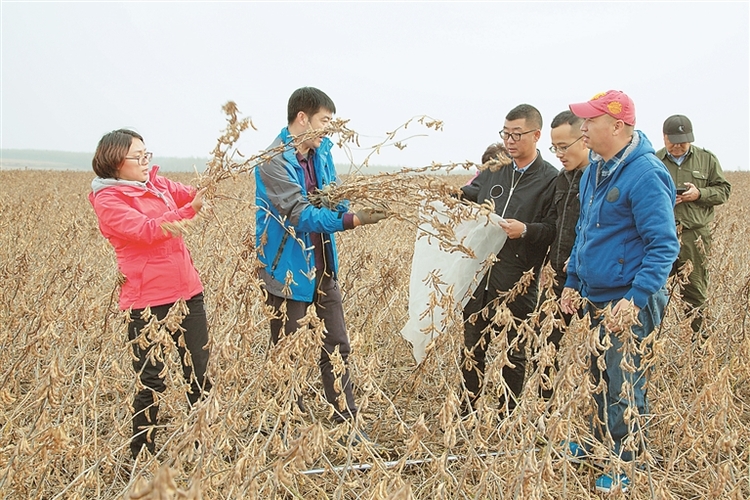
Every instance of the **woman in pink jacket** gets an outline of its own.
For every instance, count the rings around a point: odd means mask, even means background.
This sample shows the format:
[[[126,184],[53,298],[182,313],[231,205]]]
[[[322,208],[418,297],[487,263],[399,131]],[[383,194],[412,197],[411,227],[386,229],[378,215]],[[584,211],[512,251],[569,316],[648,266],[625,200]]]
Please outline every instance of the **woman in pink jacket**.
[[[188,398],[191,407],[212,388],[205,372],[209,356],[207,323],[203,300],[203,287],[183,238],[163,230],[162,224],[193,218],[203,206],[203,192],[157,175],[159,166],[148,167],[152,154],[146,151],[142,136],[133,131],[122,129],[108,133],[101,138],[92,161],[93,170],[98,175],[93,181],[89,198],[98,218],[100,231],[114,247],[119,270],[124,278],[120,292],[119,309],[129,311],[128,336],[135,355],[133,366],[144,388],[137,393],[134,400],[133,435],[131,442],[131,452],[135,460],[144,445],[153,455],[158,401],[153,392],[163,392],[166,387],[163,378],[159,376],[164,367],[160,352],[150,356],[150,350],[163,348],[151,336],[153,320],[162,320],[177,301],[184,301],[188,310],[177,331],[169,331],[178,349],[185,379],[191,386]],[[146,308],[150,308],[151,317],[143,317]],[[177,340],[184,335],[184,343]],[[186,360],[186,350],[190,355]]]

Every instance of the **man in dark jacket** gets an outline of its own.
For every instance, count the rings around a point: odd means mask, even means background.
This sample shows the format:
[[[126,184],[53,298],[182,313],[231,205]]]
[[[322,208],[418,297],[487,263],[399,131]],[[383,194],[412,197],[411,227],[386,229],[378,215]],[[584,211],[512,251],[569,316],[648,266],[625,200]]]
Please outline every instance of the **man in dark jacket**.
[[[562,162],[563,168],[558,175],[555,185],[553,212],[556,223],[556,235],[549,252],[549,262],[555,273],[555,279],[551,289],[557,298],[561,297],[566,278],[566,267],[576,236],[575,232],[580,210],[579,185],[581,177],[589,164],[589,150],[585,143],[580,128],[584,119],[575,116],[571,111],[567,110],[558,114],[551,123],[551,151]],[[562,329],[554,327],[547,340],[558,348],[562,337]],[[542,396],[547,400],[552,397],[551,380],[543,380]],[[565,325],[569,324],[572,315],[562,313]]]
[[[559,299],[565,283],[566,269],[567,262],[575,240],[575,229],[580,211],[579,188],[580,179],[589,164],[589,149],[584,141],[580,128],[584,120],[576,116],[570,111],[563,111],[556,116],[551,125],[551,137],[552,145],[549,150],[555,154],[564,167],[557,176],[553,209],[556,221],[556,235],[550,249],[550,263],[556,274],[554,290]]]
[[[500,133],[509,154],[513,159],[513,163],[496,171],[484,170],[468,185],[461,188],[464,199],[480,203],[492,200],[498,214],[506,220],[502,225],[509,238],[497,255],[497,261],[481,281],[464,309],[464,334],[465,350],[462,357],[463,384],[468,393],[463,406],[465,414],[473,408],[481,391],[487,346],[493,334],[507,329],[509,347],[508,358],[515,368],[505,365],[502,369],[502,376],[507,386],[501,398],[501,408],[508,412],[515,408],[523,387],[526,361],[523,342],[512,345],[518,334],[514,323],[523,321],[534,308],[538,289],[536,279],[521,293],[507,304],[514,318],[502,324],[493,321],[497,299],[512,289],[525,273],[531,270],[537,277],[555,233],[555,223],[552,210],[555,180],[559,172],[541,157],[536,145],[541,135],[542,117],[537,109],[527,104],[521,104],[509,112]],[[489,308],[489,314],[475,314]]]

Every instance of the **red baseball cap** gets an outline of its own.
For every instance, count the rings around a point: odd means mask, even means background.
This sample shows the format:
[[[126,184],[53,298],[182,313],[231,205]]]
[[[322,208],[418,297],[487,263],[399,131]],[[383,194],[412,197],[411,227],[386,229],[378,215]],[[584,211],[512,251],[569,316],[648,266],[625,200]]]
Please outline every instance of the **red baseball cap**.
[[[577,116],[583,118],[594,118],[602,115],[607,114],[631,126],[635,125],[635,107],[633,101],[625,93],[615,90],[611,90],[596,95],[588,102],[572,104],[568,108]]]

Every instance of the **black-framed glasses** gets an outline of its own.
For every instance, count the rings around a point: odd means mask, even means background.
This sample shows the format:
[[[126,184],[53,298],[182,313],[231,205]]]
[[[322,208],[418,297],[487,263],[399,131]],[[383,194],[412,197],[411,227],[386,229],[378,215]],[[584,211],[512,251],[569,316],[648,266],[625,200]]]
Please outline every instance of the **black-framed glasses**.
[[[554,154],[564,154],[570,147],[583,138],[583,136],[580,136],[580,137],[567,146],[562,146],[558,147],[554,145],[550,146],[549,150]]]
[[[499,131],[500,136],[503,140],[507,140],[511,137],[516,142],[521,140],[522,136],[531,133],[538,131],[538,129],[535,129],[520,133],[516,132],[507,132],[503,130]]]
[[[148,164],[151,160],[153,156],[153,152],[147,152],[143,154],[136,157],[125,157],[125,159],[127,159],[136,160],[140,165],[144,165]]]

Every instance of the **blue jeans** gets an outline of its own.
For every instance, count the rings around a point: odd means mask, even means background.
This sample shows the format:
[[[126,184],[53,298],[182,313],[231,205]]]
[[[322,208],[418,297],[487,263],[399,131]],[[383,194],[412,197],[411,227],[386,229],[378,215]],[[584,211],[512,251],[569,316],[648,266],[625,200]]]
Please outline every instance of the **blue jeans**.
[[[626,461],[634,459],[632,451],[623,449],[624,442],[628,435],[629,424],[625,422],[624,415],[629,406],[634,406],[640,415],[648,415],[648,403],[645,385],[648,374],[641,367],[641,354],[633,353],[631,362],[635,369],[633,373],[623,371],[620,366],[623,358],[622,348],[623,344],[618,334],[610,333],[611,346],[599,355],[604,357],[606,368],[603,372],[598,368],[596,356],[591,359],[591,372],[595,384],[600,384],[603,378],[605,383],[603,392],[594,393],[598,419],[605,424],[592,425],[594,436],[600,441],[608,434],[614,442],[614,454]],[[663,288],[650,296],[647,303],[640,311],[638,317],[640,325],[633,325],[632,330],[636,337],[636,347],[640,348],[641,343],[661,322],[668,299],[667,290]],[[593,327],[599,324],[603,318],[594,312],[602,309],[611,304],[613,308],[618,301],[600,303],[591,302],[586,312],[590,315]],[[632,386],[632,394],[624,399],[621,394],[623,385],[626,381]],[[600,325],[600,340],[605,338],[606,333],[605,327]],[[640,428],[636,420],[633,424],[633,432],[638,432]],[[641,440],[636,437],[639,445]]]

